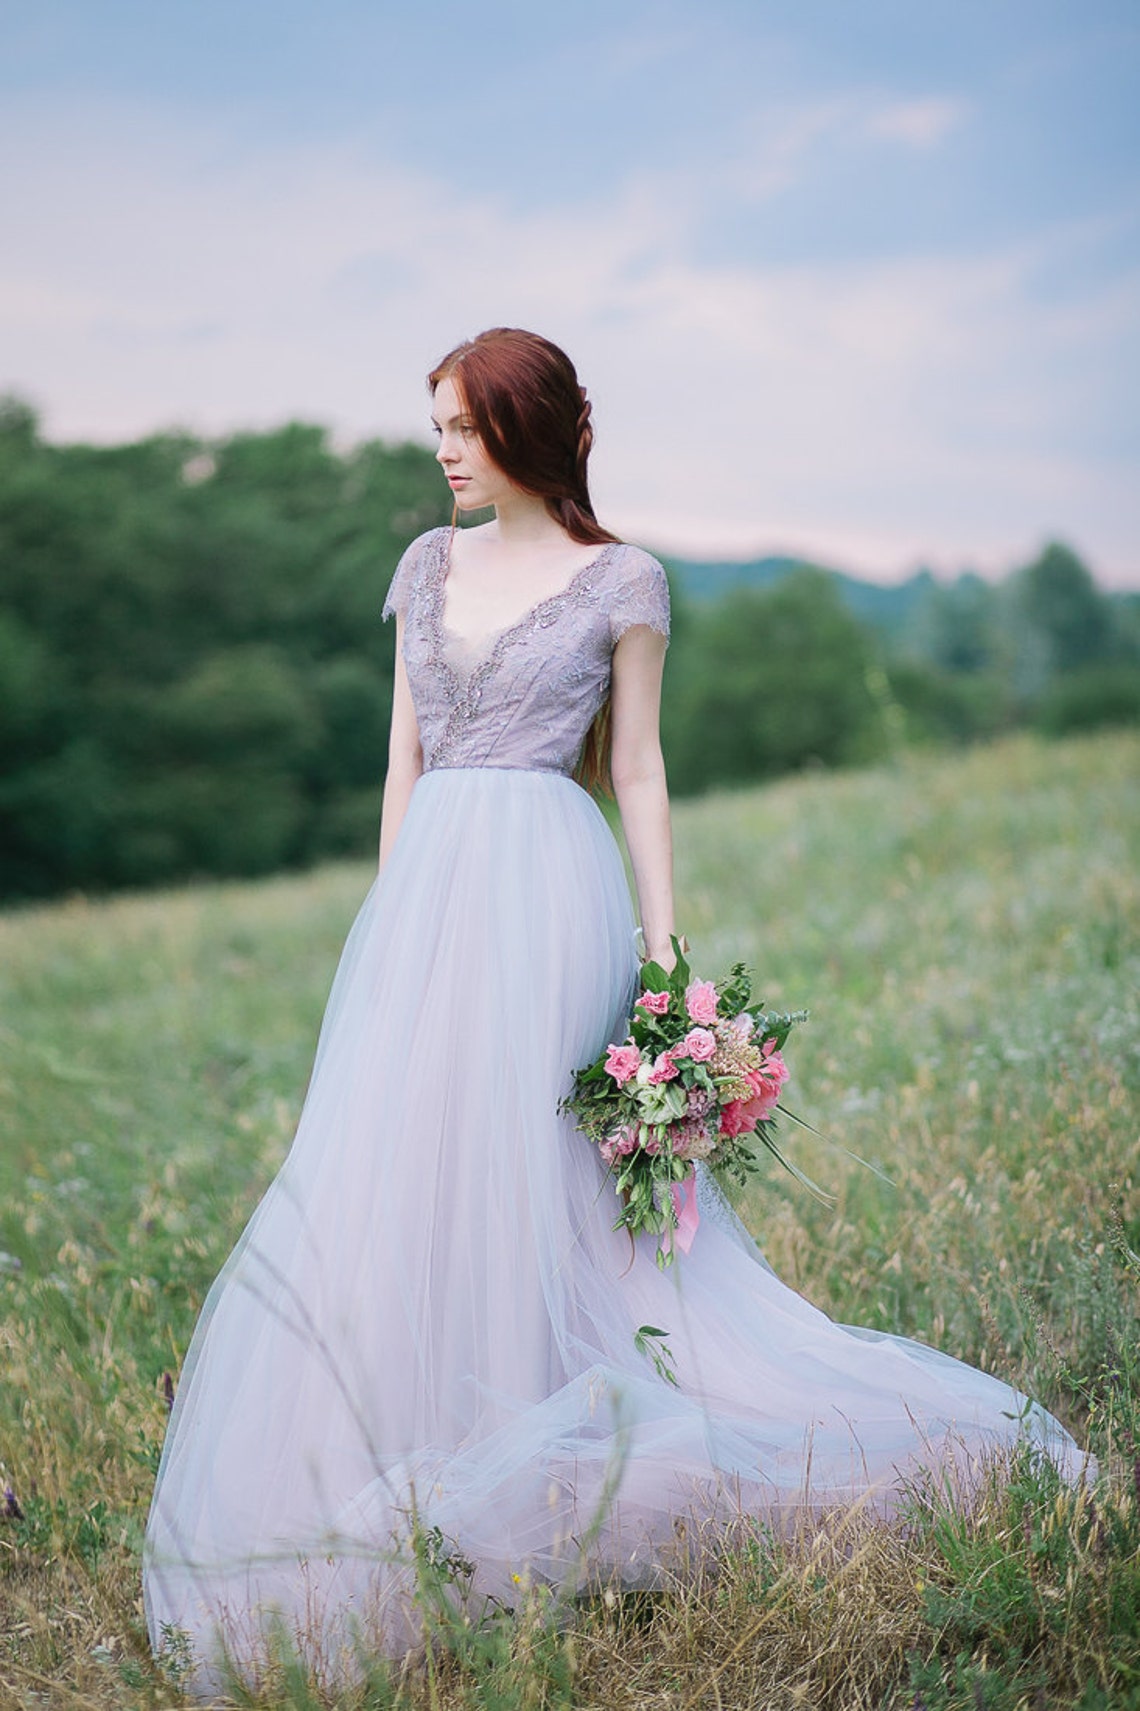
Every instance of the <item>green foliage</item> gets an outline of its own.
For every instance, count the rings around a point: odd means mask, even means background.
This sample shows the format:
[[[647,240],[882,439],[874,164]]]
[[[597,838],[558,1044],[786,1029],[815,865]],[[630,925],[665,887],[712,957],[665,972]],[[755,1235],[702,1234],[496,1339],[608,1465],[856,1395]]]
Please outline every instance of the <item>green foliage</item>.
[[[1042,698],[1035,715],[1035,724],[1049,736],[1108,728],[1140,725],[1140,663],[1113,661],[1096,666],[1080,668],[1055,679]]]
[[[868,681],[873,656],[865,634],[846,609],[829,575],[802,566],[769,590],[734,590],[715,607],[696,613],[673,647],[661,728],[670,778],[679,793],[703,790],[719,783],[751,781],[814,764],[844,764],[877,756],[886,745],[880,709]]]
[[[1050,671],[1064,672],[1089,666],[1110,654],[1112,625],[1107,601],[1097,588],[1088,569],[1070,549],[1057,542],[1048,545],[1038,559],[1019,573],[1014,582],[1013,595],[1020,622],[1039,639],[1046,652]]]
[[[924,1587],[925,1619],[936,1642],[925,1657],[911,1653],[911,1686],[928,1711],[974,1711],[975,1705],[1010,1708],[1037,1703],[1087,1707],[1140,1704],[1137,1656],[1140,1645],[1140,1508],[1127,1492],[1109,1488],[1072,1490],[1062,1485],[1048,1463],[1022,1453],[1000,1482],[994,1481],[966,1507],[939,1496],[917,1501],[913,1518],[926,1547],[928,1564]]]
[[[637,1351],[651,1361],[659,1377],[674,1388],[678,1386],[674,1355],[667,1341],[668,1332],[658,1327],[642,1324],[634,1334],[634,1344]]]
[[[913,632],[923,654],[935,670],[958,676],[983,672],[994,665],[1000,657],[1001,645],[997,622],[996,604],[992,588],[976,576],[965,575],[949,586],[929,580],[923,602],[915,620]]]
[[[890,695],[901,713],[905,738],[916,743],[943,742],[959,744],[993,737],[1014,723],[1008,690],[1000,674],[992,671],[960,673],[902,658],[891,662],[886,673]]]
[[[950,586],[928,582],[897,645],[889,650],[888,673],[892,692],[903,711],[908,738],[959,742],[988,737],[1027,722],[1048,735],[1140,723],[1140,639],[1133,598],[1103,594],[1078,556],[1062,544],[1050,543],[1037,559],[997,586],[966,575]]]
[[[392,637],[378,622],[384,591],[400,552],[415,534],[446,519],[447,506],[432,455],[422,447],[367,444],[343,454],[330,447],[323,429],[301,423],[209,444],[176,434],[112,448],[43,445],[27,407],[8,400],[0,417],[0,896],[30,897],[68,888],[146,884],[196,873],[255,873],[333,853],[364,853],[374,844],[392,683]]]

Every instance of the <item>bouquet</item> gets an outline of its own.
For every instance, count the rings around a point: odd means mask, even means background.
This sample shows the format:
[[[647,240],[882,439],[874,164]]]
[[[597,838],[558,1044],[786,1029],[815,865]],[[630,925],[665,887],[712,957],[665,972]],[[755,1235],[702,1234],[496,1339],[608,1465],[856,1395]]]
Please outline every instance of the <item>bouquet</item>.
[[[772,1138],[780,1092],[788,1073],[781,1051],[793,1026],[807,1017],[806,1011],[782,1014],[750,1009],[752,979],[744,965],[736,963],[729,978],[718,983],[693,978],[676,937],[671,939],[678,958],[671,974],[652,960],[642,965],[640,990],[625,1042],[609,1045],[594,1063],[576,1073],[573,1089],[559,1107],[573,1116],[612,1172],[623,1207],[613,1227],[658,1234],[657,1264],[671,1264],[676,1246],[688,1252],[697,1227],[695,1161],[702,1160],[741,1183],[760,1166],[757,1142],[802,1182],[808,1179],[785,1159]]]

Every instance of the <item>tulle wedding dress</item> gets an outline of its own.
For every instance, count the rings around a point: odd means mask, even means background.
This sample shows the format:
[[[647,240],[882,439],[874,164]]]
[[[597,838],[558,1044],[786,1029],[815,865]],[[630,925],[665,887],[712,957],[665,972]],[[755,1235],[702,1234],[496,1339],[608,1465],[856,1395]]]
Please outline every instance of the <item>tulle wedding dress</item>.
[[[778,1281],[708,1178],[701,1178],[702,1225],[690,1252],[662,1273],[651,1240],[612,1231],[617,1203],[596,1152],[556,1109],[573,1073],[621,1031],[636,989],[635,926],[621,858],[602,813],[570,776],[584,735],[607,689],[613,645],[631,625],[668,632],[668,594],[661,566],[636,548],[609,544],[560,592],[473,654],[444,625],[449,530],[426,534],[402,558],[384,610],[405,612],[405,654],[426,764],[389,859],[352,928],[330,997],[307,1100],[292,1149],[209,1295],[184,1365],[148,1523],[143,1582],[152,1644],[190,1641],[201,1691],[217,1684],[221,1648],[250,1668],[275,1621],[333,1670],[346,1667],[357,1635],[397,1655],[416,1639],[409,1543],[413,1522],[475,1567],[475,1590],[509,1601],[521,1573],[571,1589],[601,1571],[644,1582],[679,1517],[772,1516],[864,1498],[885,1510],[920,1465],[980,1456],[1027,1434],[1074,1479],[1082,1466],[1076,1445],[1053,1419],[996,1379],[907,1339],[838,1326]],[[668,1329],[678,1384],[667,1384],[634,1340],[642,1324]]]

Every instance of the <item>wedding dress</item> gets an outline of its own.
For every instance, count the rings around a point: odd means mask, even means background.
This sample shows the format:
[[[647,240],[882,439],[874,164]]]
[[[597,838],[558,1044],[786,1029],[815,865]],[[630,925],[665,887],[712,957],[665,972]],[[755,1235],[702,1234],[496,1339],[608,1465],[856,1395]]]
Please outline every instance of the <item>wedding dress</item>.
[[[389,859],[352,928],[328,1003],[310,1087],[293,1146],[208,1297],[183,1367],[148,1524],[143,1589],[155,1649],[186,1635],[198,1661],[195,1685],[209,1691],[219,1647],[251,1660],[275,1620],[336,1670],[357,1634],[397,1655],[416,1639],[409,1538],[414,1523],[474,1568],[474,1590],[510,1601],[520,1574],[572,1589],[599,1572],[646,1582],[679,1517],[784,1516],[863,1498],[887,1513],[919,1466],[979,1458],[1026,1435],[1075,1479],[1081,1454],[1057,1422],[997,1379],[910,1340],[839,1326],[778,1281],[701,1167],[701,1225],[690,1252],[662,1273],[652,1239],[612,1230],[618,1203],[597,1153],[556,1108],[574,1072],[622,1032],[636,988],[635,926],[620,854],[601,811],[570,776],[587,729],[607,690],[614,643],[634,624],[668,633],[668,594],[662,567],[637,548],[606,544],[568,586],[480,648],[470,649],[444,623],[449,530],[423,535],[402,558],[384,610],[405,612],[404,652],[425,761]],[[634,1340],[643,1324],[667,1330],[678,1383],[668,1384]]]

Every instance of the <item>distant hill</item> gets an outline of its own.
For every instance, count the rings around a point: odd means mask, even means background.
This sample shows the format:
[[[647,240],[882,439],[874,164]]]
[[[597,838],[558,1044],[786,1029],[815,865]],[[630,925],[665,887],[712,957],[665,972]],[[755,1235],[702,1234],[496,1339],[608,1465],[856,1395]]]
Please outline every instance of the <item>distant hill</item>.
[[[823,566],[816,566],[833,578],[849,610],[861,621],[889,636],[903,633],[932,588],[935,579],[927,569],[919,572],[900,584],[880,585]],[[668,562],[686,596],[700,603],[711,602],[740,587],[767,588],[804,562],[788,556],[770,556],[748,561],[704,561],[670,558]]]
[[[913,639],[921,626],[924,609],[937,590],[955,590],[964,595],[972,595],[983,604],[996,597],[1001,584],[981,578],[975,572],[964,571],[950,581],[937,580],[929,569],[921,569],[902,582],[885,586],[807,561],[788,556],[768,556],[748,561],[705,561],[668,557],[666,561],[685,595],[697,603],[710,603],[739,587],[767,588],[793,570],[809,562],[833,579],[848,609],[859,620],[889,640]],[[1140,619],[1140,591],[1100,590],[1109,603],[1134,624]]]

